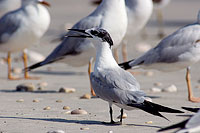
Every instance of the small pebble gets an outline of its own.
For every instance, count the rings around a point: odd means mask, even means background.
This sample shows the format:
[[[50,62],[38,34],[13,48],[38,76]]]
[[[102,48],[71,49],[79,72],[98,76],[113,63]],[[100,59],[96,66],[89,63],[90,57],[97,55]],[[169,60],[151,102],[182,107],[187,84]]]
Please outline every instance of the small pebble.
[[[46,82],[42,82],[37,84],[38,88],[38,90],[44,90],[48,85],[48,83]]]
[[[198,86],[195,86],[195,88],[200,89],[200,85],[196,85]]]
[[[20,68],[13,68],[12,71],[14,74],[21,74],[22,73],[22,69]]]
[[[80,130],[89,130],[89,128],[87,127],[82,127],[84,128],[80,128]]]
[[[81,109],[80,107],[79,109],[78,109],[71,111],[71,114],[78,114],[76,115],[81,114],[87,114],[87,112],[86,111]]]
[[[63,113],[65,114],[71,114],[71,111],[67,111],[65,112]]]
[[[155,74],[151,71],[148,71],[144,73],[144,75],[150,77],[154,75]]]
[[[63,110],[69,110],[71,108],[69,106],[65,106],[64,105]]]
[[[35,86],[31,83],[24,83],[22,84],[21,84],[16,87],[16,91],[27,92],[31,92],[35,90]]]
[[[43,109],[44,110],[50,110],[52,108],[48,106]]]
[[[148,124],[152,124],[154,122],[151,121],[149,121],[144,123]]]
[[[162,87],[164,85],[162,83],[158,82],[154,83],[154,86],[157,87]]]
[[[156,88],[154,87],[150,89],[150,91],[155,93],[163,91],[159,88]]]
[[[108,131],[108,133],[115,133],[112,131]]]
[[[61,88],[60,87],[59,92],[66,93],[73,93],[77,90],[74,88]]]
[[[123,119],[127,118],[127,114],[125,113],[123,113],[122,119]],[[116,118],[119,119],[121,118],[121,115],[120,115]]]
[[[2,65],[6,64],[6,60],[2,58],[0,58],[0,64]]]
[[[40,101],[36,99],[35,99],[32,101],[38,103]]]
[[[66,133],[64,131],[60,130],[57,130],[53,131],[49,131],[46,133]]]
[[[177,92],[177,87],[174,85],[170,85],[170,86],[161,90],[164,92]]]
[[[91,99],[91,95],[89,94],[85,94],[79,98],[83,99]]]
[[[56,100],[57,103],[62,103],[62,100]]]
[[[20,99],[15,102],[24,102],[24,99]]]

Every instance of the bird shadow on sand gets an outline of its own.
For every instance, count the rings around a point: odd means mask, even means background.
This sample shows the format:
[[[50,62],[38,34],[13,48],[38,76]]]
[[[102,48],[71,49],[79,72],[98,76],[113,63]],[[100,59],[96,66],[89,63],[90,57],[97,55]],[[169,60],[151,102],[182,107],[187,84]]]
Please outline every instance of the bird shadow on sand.
[[[82,75],[86,75],[86,72],[80,72],[66,71],[48,71],[42,70],[39,70],[35,71],[31,71],[30,73],[36,74],[51,75],[68,76],[66,75],[70,76],[73,75],[77,75],[81,76]]]
[[[51,90],[49,90],[35,91],[29,92],[31,91],[27,92],[23,91],[9,90],[0,90],[0,92],[11,93],[54,93],[63,94],[57,91]]]
[[[101,121],[89,120],[71,120],[59,118],[34,118],[18,117],[2,116],[0,116],[0,119],[15,119],[26,120],[41,121],[53,122],[68,123],[80,124],[87,125],[97,125],[112,126],[139,126],[143,127],[158,128],[162,128],[158,126],[147,125],[131,124],[125,124],[121,125],[115,124],[106,124]]]

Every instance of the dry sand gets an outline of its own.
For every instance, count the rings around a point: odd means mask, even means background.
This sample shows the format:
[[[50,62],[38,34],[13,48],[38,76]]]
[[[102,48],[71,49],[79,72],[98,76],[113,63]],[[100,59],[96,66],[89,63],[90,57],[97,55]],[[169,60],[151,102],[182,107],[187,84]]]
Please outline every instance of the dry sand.
[[[89,82],[87,72],[87,66],[78,68],[71,67],[65,64],[56,63],[38,69],[30,74],[42,78],[39,80],[29,80],[9,81],[6,79],[7,73],[7,69],[6,64],[1,64],[0,83],[0,132],[7,133],[45,133],[54,130],[62,130],[67,133],[86,132],[92,133],[96,132],[101,133],[107,133],[112,130],[115,133],[127,132],[142,133],[140,132],[147,133],[156,132],[161,127],[167,126],[185,119],[187,117],[181,117],[176,114],[164,114],[170,121],[157,117],[151,115],[139,110],[125,111],[128,116],[123,122],[123,125],[117,126],[110,126],[100,123],[103,121],[109,121],[108,104],[100,99],[79,99],[82,95],[89,92]],[[192,103],[187,101],[187,89],[185,79],[185,70],[171,73],[163,73],[156,71],[152,71],[154,76],[137,75],[135,76],[141,85],[141,89],[145,91],[148,95],[157,97],[152,100],[157,103],[158,103],[179,109],[183,106],[199,107],[199,104]],[[95,8],[88,4],[90,0],[49,0],[52,6],[49,10],[52,18],[51,27],[38,46],[32,47],[31,50],[43,53],[46,57],[58,43],[50,43],[50,41],[62,31],[65,23],[74,23],[90,13]],[[165,10],[164,8],[165,30],[166,34],[169,34],[185,24],[192,23],[196,20],[197,13],[199,9],[200,1],[198,0],[173,0]],[[155,21],[155,15],[152,15],[152,20],[148,23],[147,30],[148,37],[146,40],[142,40],[139,36],[133,40],[129,39],[129,59],[135,58],[143,53],[136,52],[136,45],[142,41],[154,46],[160,41],[154,36],[157,32]],[[47,81],[48,85],[42,92],[21,92],[21,93],[12,91],[21,83],[28,83],[26,82],[36,84]],[[160,92],[162,93],[153,93],[148,90],[153,87],[155,82],[160,82],[164,85],[161,88],[174,84],[178,87],[178,91],[174,93]],[[199,81],[200,79],[199,74],[200,72],[199,63],[192,66],[192,77],[193,91],[195,96],[200,96],[200,89],[195,87],[200,85]],[[85,109],[88,113],[87,115],[76,115],[66,114],[67,110],[62,110],[63,106],[69,106],[73,110],[79,108]],[[67,87],[76,88],[76,92],[68,94],[57,93],[60,87]],[[114,119],[119,115],[119,108],[114,107]],[[13,67],[22,67],[22,63],[17,62],[13,63]],[[42,109],[48,106],[52,108],[49,110],[44,110]],[[16,101],[23,98],[24,102],[16,102]],[[6,54],[1,53],[1,57],[6,57]],[[35,99],[39,100],[39,102],[31,102]],[[147,72],[143,70],[137,70],[141,72]],[[56,102],[56,100],[60,100],[63,102]],[[33,64],[35,62],[29,62],[29,64]],[[191,113],[186,111],[186,115]],[[13,57],[17,56],[19,54],[15,54]],[[86,128],[85,130],[81,130],[81,128]],[[51,68],[50,72],[46,71]],[[152,123],[147,124],[150,120]]]

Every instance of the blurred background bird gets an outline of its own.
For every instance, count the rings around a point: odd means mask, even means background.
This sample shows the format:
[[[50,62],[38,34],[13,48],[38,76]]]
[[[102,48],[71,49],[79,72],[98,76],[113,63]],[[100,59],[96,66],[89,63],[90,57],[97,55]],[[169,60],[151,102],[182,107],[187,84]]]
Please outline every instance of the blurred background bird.
[[[128,21],[127,23],[127,17],[124,0],[103,0],[101,4],[89,15],[85,17],[76,23],[72,28],[75,29],[86,29],[96,27],[107,29],[110,33],[115,43],[114,48],[114,53],[116,53],[117,49],[126,33]],[[38,63],[26,68],[26,71],[34,69],[38,67],[52,63],[60,60],[60,61],[68,64],[72,66],[78,67],[83,66],[89,63],[88,71],[89,75],[90,75],[92,63],[91,58],[94,57],[95,59],[95,51],[93,43],[89,40],[84,38],[72,38],[64,37],[64,39],[47,57],[44,61]],[[73,31],[69,31],[66,35],[69,34],[73,34]],[[95,95],[92,89],[91,91],[92,95]]]
[[[8,54],[7,58],[8,68],[8,79],[12,80],[16,79],[20,79],[12,76],[11,69],[11,53],[15,52],[23,51],[24,67],[27,67],[27,56],[25,50],[24,52],[23,50],[37,43],[47,30],[49,26],[50,22],[50,16],[48,11],[45,6],[50,6],[48,3],[42,0],[22,0],[21,2],[21,6],[19,9],[6,13],[0,20],[0,52],[7,52]],[[24,72],[24,78],[27,79],[31,79],[31,77],[29,77],[28,72]]]
[[[0,18],[6,13],[10,11],[11,11],[15,10],[19,8],[21,4],[21,0],[0,0]]]
[[[138,67],[146,69],[155,69],[160,71],[167,72],[177,71],[182,69],[186,69],[186,78],[188,90],[188,100],[192,102],[200,102],[200,97],[194,97],[194,96],[192,92],[192,88],[190,78],[190,66],[200,61],[200,11],[199,11],[196,22],[179,29],[165,38],[155,47],[151,49],[141,56],[137,58],[124,63],[120,64],[123,68],[128,69],[133,67],[134,68],[138,68]]]

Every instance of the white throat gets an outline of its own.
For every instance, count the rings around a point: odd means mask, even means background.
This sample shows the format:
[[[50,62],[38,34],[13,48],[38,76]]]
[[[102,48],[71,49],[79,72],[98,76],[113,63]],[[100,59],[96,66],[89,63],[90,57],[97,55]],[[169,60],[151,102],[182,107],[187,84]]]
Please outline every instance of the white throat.
[[[117,67],[118,67],[118,65],[114,58],[112,54],[112,51],[109,46],[107,42],[101,42],[101,44],[97,44],[96,47],[96,58],[94,70],[94,73],[97,77],[98,75],[98,73],[102,71],[100,70],[107,69]]]

